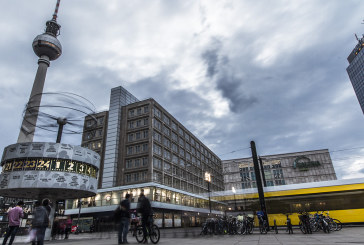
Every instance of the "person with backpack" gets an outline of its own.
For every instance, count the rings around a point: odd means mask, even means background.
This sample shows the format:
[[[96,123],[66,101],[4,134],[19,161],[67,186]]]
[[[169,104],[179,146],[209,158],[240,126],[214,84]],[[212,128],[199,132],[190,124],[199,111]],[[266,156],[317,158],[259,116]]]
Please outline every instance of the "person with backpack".
[[[120,216],[114,218],[119,219],[120,217],[120,226],[118,236],[118,243],[121,244],[128,244],[127,239],[127,234],[129,230],[130,216],[130,207],[131,195],[128,193],[127,193],[124,200],[120,202],[120,204],[118,208],[120,208],[120,211],[115,214]]]
[[[152,223],[152,210],[151,205],[149,200],[144,194],[144,189],[142,189],[140,195],[138,199],[137,209],[137,213],[140,213],[142,217],[141,221],[142,221],[143,232],[144,238],[144,243],[148,243],[147,236],[147,228],[151,227]]]
[[[13,242],[16,234],[19,228],[20,224],[20,219],[24,217],[23,208],[24,203],[23,201],[19,201],[17,204],[17,206],[11,209],[8,213],[8,217],[9,223],[8,228],[5,235],[4,234],[4,239],[2,245],[5,245],[9,237],[10,235],[11,237],[9,243],[9,245],[12,245]]]
[[[40,201],[36,201],[34,207],[35,207],[34,212],[34,217],[32,223],[32,229],[35,229],[35,237],[37,244],[38,245],[43,245],[44,243],[44,239],[46,228],[48,227],[49,221],[49,214],[46,208],[46,207],[41,205]],[[35,245],[35,240],[33,240],[31,244]]]

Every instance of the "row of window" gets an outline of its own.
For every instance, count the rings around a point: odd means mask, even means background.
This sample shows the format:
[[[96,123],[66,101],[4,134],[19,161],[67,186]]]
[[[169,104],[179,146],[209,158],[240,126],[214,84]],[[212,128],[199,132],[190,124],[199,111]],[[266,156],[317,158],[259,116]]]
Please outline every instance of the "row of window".
[[[100,149],[102,148],[102,144],[101,141],[96,141],[98,142],[93,142],[84,144],[83,147],[87,148],[91,150]]]
[[[128,112],[128,117],[140,116],[140,115],[144,114],[148,114],[149,110],[149,106],[147,104],[146,106],[142,106],[137,108],[129,109]]]
[[[148,165],[148,159],[147,157],[144,157],[140,158],[130,159],[126,160],[126,169],[130,169],[135,168],[144,167]]]
[[[129,133],[127,136],[128,142],[138,141],[139,140],[148,138],[148,130],[145,130],[136,132],[132,133]]]
[[[144,172],[138,172],[127,174],[125,176],[125,182],[127,183],[138,182],[147,180],[147,171],[142,171]]]
[[[92,119],[87,119],[86,122],[86,127],[92,127],[97,125],[98,126],[102,126],[104,123],[104,118],[103,116],[101,117],[96,118],[96,122],[94,118]]]
[[[146,153],[148,152],[148,143],[144,143],[142,144],[130,146],[127,147],[127,155],[131,155],[135,154]]]
[[[128,122],[128,129],[132,129],[146,126],[149,124],[149,119],[147,118],[142,118],[144,119],[140,119],[131,121]]]
[[[181,179],[172,178],[172,176],[164,175],[160,172],[156,171],[153,171],[153,181],[156,182],[169,186],[186,191],[193,193],[206,193],[206,188],[203,188],[194,184],[190,181],[180,180]],[[210,185],[210,187],[211,191],[218,190],[217,186],[215,185]]]

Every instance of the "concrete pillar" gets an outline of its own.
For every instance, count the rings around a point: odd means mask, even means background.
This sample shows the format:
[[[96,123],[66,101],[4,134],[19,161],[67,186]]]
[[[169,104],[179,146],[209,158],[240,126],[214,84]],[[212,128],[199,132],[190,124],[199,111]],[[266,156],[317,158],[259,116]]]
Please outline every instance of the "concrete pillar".
[[[38,63],[38,67],[37,71],[30,96],[24,116],[19,135],[17,143],[32,142],[34,136],[35,128],[38,116],[39,108],[41,101],[44,86],[47,70],[50,64],[49,57],[44,55],[39,58]]]

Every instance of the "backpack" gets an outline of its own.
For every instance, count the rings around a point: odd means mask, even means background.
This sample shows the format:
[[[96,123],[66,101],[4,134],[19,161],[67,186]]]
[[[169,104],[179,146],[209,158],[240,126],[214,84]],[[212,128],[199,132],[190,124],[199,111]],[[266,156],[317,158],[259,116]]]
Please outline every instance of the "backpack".
[[[116,222],[120,222],[121,218],[121,209],[119,204],[118,206],[114,212],[114,221]]]
[[[35,227],[47,227],[49,223],[49,219],[47,210],[42,206],[35,208],[34,217],[32,222],[32,226]]]

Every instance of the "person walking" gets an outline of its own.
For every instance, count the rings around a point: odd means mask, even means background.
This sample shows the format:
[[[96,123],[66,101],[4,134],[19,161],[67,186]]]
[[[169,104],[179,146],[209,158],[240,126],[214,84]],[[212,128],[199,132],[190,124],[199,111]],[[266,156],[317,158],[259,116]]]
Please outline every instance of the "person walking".
[[[131,196],[130,194],[126,194],[124,200],[120,202],[120,225],[118,237],[118,243],[121,244],[128,244],[127,238],[128,230],[129,232],[130,214],[130,206]]]
[[[71,232],[72,224],[72,220],[70,216],[67,216],[67,220],[65,224],[65,238],[63,239],[68,239],[69,235]]]
[[[148,231],[151,225],[152,211],[151,205],[149,200],[144,194],[144,189],[142,189],[140,195],[138,199],[137,209],[137,213],[140,213],[142,217],[142,223],[144,239],[144,243],[148,243],[147,236],[147,228],[148,226]]]
[[[44,243],[44,239],[46,228],[48,227],[49,221],[49,214],[46,208],[46,207],[41,205],[40,201],[36,201],[35,204],[34,217],[32,223],[32,229],[35,229],[35,237],[37,244],[38,245],[43,245]],[[31,241],[33,245],[35,244],[35,241]]]
[[[4,237],[4,239],[2,245],[4,245],[6,244],[9,237],[10,236],[11,236],[10,240],[8,244],[11,245],[12,245],[13,242],[15,238],[15,236],[19,228],[20,224],[20,219],[24,217],[24,214],[23,209],[24,203],[23,201],[19,201],[16,206],[10,210],[9,209],[8,215],[9,225],[8,223],[8,228]]]

